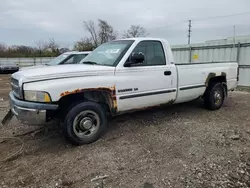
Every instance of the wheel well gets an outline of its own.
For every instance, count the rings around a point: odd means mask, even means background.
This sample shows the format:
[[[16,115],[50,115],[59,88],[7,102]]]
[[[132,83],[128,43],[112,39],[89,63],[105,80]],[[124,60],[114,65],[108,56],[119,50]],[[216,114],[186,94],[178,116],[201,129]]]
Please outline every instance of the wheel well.
[[[216,82],[225,83],[226,83],[226,76],[218,76],[210,78],[207,85],[209,86],[211,84]]]
[[[207,88],[205,92],[208,91],[209,86],[210,86],[215,83],[222,83],[222,84],[224,88],[224,96],[227,96],[228,91],[227,86],[227,84],[226,75],[223,75],[219,76],[211,77],[207,83],[206,84]]]
[[[77,93],[71,94],[64,96],[59,100],[58,105],[59,103],[59,108],[63,111],[67,110],[80,102],[87,101],[95,102],[101,105],[108,114],[111,113],[113,108],[115,108],[113,104],[114,104],[110,93],[108,91],[104,91],[100,90],[101,91],[85,91]]]

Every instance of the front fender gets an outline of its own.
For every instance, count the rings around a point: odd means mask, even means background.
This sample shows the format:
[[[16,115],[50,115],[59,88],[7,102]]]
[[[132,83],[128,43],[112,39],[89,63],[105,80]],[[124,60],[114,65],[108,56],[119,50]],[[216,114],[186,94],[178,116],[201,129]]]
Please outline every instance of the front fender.
[[[63,97],[66,95],[81,92],[87,90],[95,89],[108,90],[115,90],[115,82],[114,75],[110,76],[101,76],[81,77],[67,78],[46,80],[35,82],[24,83],[24,87],[23,85],[24,90],[44,91],[50,94],[52,101],[53,102],[57,102]]]

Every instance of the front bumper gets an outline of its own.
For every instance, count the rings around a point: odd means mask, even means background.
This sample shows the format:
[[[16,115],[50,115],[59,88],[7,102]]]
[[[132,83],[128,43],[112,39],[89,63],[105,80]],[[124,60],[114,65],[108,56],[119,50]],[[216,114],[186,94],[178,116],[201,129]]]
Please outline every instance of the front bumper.
[[[32,102],[24,101],[17,99],[13,94],[13,92],[10,92],[9,95],[10,105],[11,111],[16,117],[19,121],[25,124],[34,125],[41,125],[47,122],[47,118],[46,116],[48,111],[55,111],[58,109],[58,105],[54,104],[49,104]]]

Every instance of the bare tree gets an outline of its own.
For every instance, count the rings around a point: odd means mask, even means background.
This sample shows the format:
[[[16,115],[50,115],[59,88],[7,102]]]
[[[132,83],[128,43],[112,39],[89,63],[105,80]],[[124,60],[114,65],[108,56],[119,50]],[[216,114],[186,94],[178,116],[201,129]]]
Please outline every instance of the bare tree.
[[[98,33],[99,39],[100,44],[116,39],[117,35],[117,34],[116,30],[115,32],[112,26],[108,24],[108,22],[104,20],[99,19],[98,21],[99,31]]]
[[[98,46],[98,38],[97,29],[95,25],[94,21],[90,20],[89,21],[85,21],[83,22],[84,24],[85,30],[87,30],[90,34],[92,39],[95,46]]]
[[[94,48],[94,46],[92,42],[92,39],[90,38],[84,37],[86,38],[81,39],[81,40],[76,42],[74,46],[74,50],[81,51],[92,51]]]
[[[118,33],[115,31],[114,30],[112,26],[108,24],[108,22],[104,20],[98,19],[98,25],[96,26],[94,22],[95,21],[90,20],[88,21],[84,21],[84,26],[86,31],[87,30],[91,36],[92,42],[95,47],[96,47],[101,44],[107,42],[111,40],[113,40],[117,37]]]
[[[48,44],[44,41],[40,40],[36,42],[35,43],[36,47],[37,46],[40,56],[42,53],[43,52],[47,49]]]
[[[57,52],[59,48],[59,44],[56,43],[54,39],[55,38],[50,38],[47,45],[47,48],[51,49],[52,52]]]
[[[126,38],[140,37],[144,37],[148,35],[148,34],[145,28],[139,25],[131,25],[129,29],[128,30],[124,32],[123,37]]]
[[[7,50],[7,46],[4,44],[0,44],[0,52],[5,52]]]

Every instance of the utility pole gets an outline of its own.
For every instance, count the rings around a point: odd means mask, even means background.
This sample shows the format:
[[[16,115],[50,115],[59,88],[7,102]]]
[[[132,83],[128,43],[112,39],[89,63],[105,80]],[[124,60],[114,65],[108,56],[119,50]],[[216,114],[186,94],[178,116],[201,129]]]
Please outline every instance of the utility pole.
[[[191,36],[191,26],[192,28],[191,24],[192,24],[191,20],[188,20],[189,23],[188,28],[188,44],[190,44]]]
[[[235,32],[236,28],[234,24],[233,31],[233,43],[235,48],[235,41],[236,43],[235,38]]]

